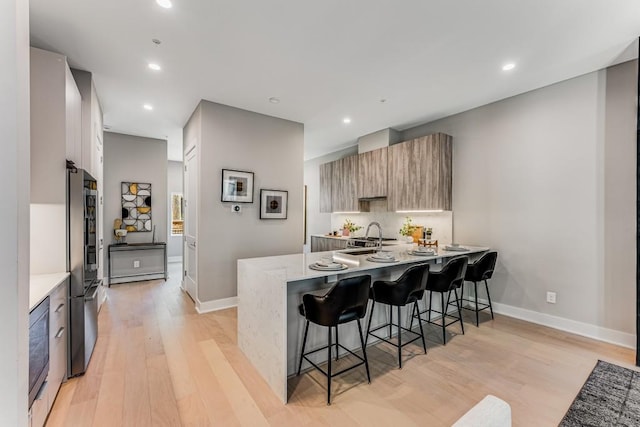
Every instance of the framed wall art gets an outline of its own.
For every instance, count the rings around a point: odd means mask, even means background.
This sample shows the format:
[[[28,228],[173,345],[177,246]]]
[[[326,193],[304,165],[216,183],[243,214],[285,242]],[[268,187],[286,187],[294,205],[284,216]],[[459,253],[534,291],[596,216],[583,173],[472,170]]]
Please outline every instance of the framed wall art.
[[[288,197],[288,191],[260,189],[260,219],[287,219]]]
[[[221,201],[224,202],[253,203],[253,193],[254,173],[234,170],[222,169],[222,178]]]
[[[125,227],[128,232],[148,232],[152,231],[151,210],[151,183],[121,182],[122,212],[122,221]]]

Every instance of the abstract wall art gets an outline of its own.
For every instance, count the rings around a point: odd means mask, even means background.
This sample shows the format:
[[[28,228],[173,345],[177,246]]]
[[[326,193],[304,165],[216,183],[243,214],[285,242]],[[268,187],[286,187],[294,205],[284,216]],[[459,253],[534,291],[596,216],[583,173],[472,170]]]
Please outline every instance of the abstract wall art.
[[[260,189],[260,219],[287,219],[288,197],[288,191]]]
[[[151,200],[151,184],[147,183],[121,182],[122,206],[122,220],[126,230],[129,232],[148,232],[152,231]]]

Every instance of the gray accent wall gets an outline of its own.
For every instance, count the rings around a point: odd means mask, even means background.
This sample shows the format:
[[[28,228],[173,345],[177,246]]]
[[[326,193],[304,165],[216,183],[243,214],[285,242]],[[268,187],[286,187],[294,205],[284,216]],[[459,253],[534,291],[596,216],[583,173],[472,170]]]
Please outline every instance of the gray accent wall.
[[[167,195],[168,205],[167,234],[167,255],[169,258],[182,257],[183,245],[183,236],[171,236],[171,193],[183,193],[183,162],[173,161],[168,161],[167,178],[167,185],[168,191]]]
[[[198,241],[198,299],[200,303],[232,298],[237,295],[237,260],[244,258],[300,253],[303,245],[303,165],[304,129],[302,124],[203,100],[185,127],[184,138],[185,148],[194,143],[199,147]],[[254,202],[242,204],[241,213],[233,213],[230,208],[232,203],[221,203],[221,172],[223,168],[254,172]],[[288,190],[288,216],[286,220],[259,220],[260,189]]]
[[[168,228],[167,168],[167,140],[162,140],[109,132],[104,132],[104,222],[103,226],[105,251],[104,257],[105,267],[108,266],[108,244],[115,243],[113,232],[113,223],[116,218],[121,218],[121,181],[152,183],[152,225],[156,225],[156,242],[167,242]],[[134,232],[128,234],[126,238],[128,243],[144,243],[152,241],[152,232]],[[108,274],[107,268],[104,275]]]
[[[635,232],[636,210],[635,190],[637,61],[631,61],[404,131],[404,140],[435,132],[452,134],[454,143],[453,182],[454,240],[469,244],[488,245],[499,251],[498,266],[492,285],[492,299],[507,306],[580,322],[600,328],[597,332],[611,337],[607,330],[628,334],[619,340],[625,342],[635,331]],[[557,292],[557,304],[546,303],[546,291]]]

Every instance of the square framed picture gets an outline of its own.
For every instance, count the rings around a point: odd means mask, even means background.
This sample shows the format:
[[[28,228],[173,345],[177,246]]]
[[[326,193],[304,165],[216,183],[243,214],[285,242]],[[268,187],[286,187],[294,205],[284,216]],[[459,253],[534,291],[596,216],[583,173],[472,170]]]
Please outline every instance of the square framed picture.
[[[254,173],[252,172],[222,169],[222,178],[221,201],[224,202],[253,203],[253,193]]]
[[[288,197],[288,191],[260,189],[260,219],[287,219]]]

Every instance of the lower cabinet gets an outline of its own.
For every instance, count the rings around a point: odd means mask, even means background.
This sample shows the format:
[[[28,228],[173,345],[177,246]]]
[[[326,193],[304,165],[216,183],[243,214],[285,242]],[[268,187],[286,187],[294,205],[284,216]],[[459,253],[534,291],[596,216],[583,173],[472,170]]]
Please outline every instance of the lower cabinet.
[[[53,405],[62,382],[66,380],[68,353],[67,346],[68,324],[68,294],[69,278],[58,286],[50,293],[49,324],[49,370],[47,378],[31,406],[29,413],[29,427],[43,427]]]
[[[318,252],[338,250],[347,248],[347,240],[343,239],[339,239],[326,237],[315,236],[311,236],[311,252]]]

